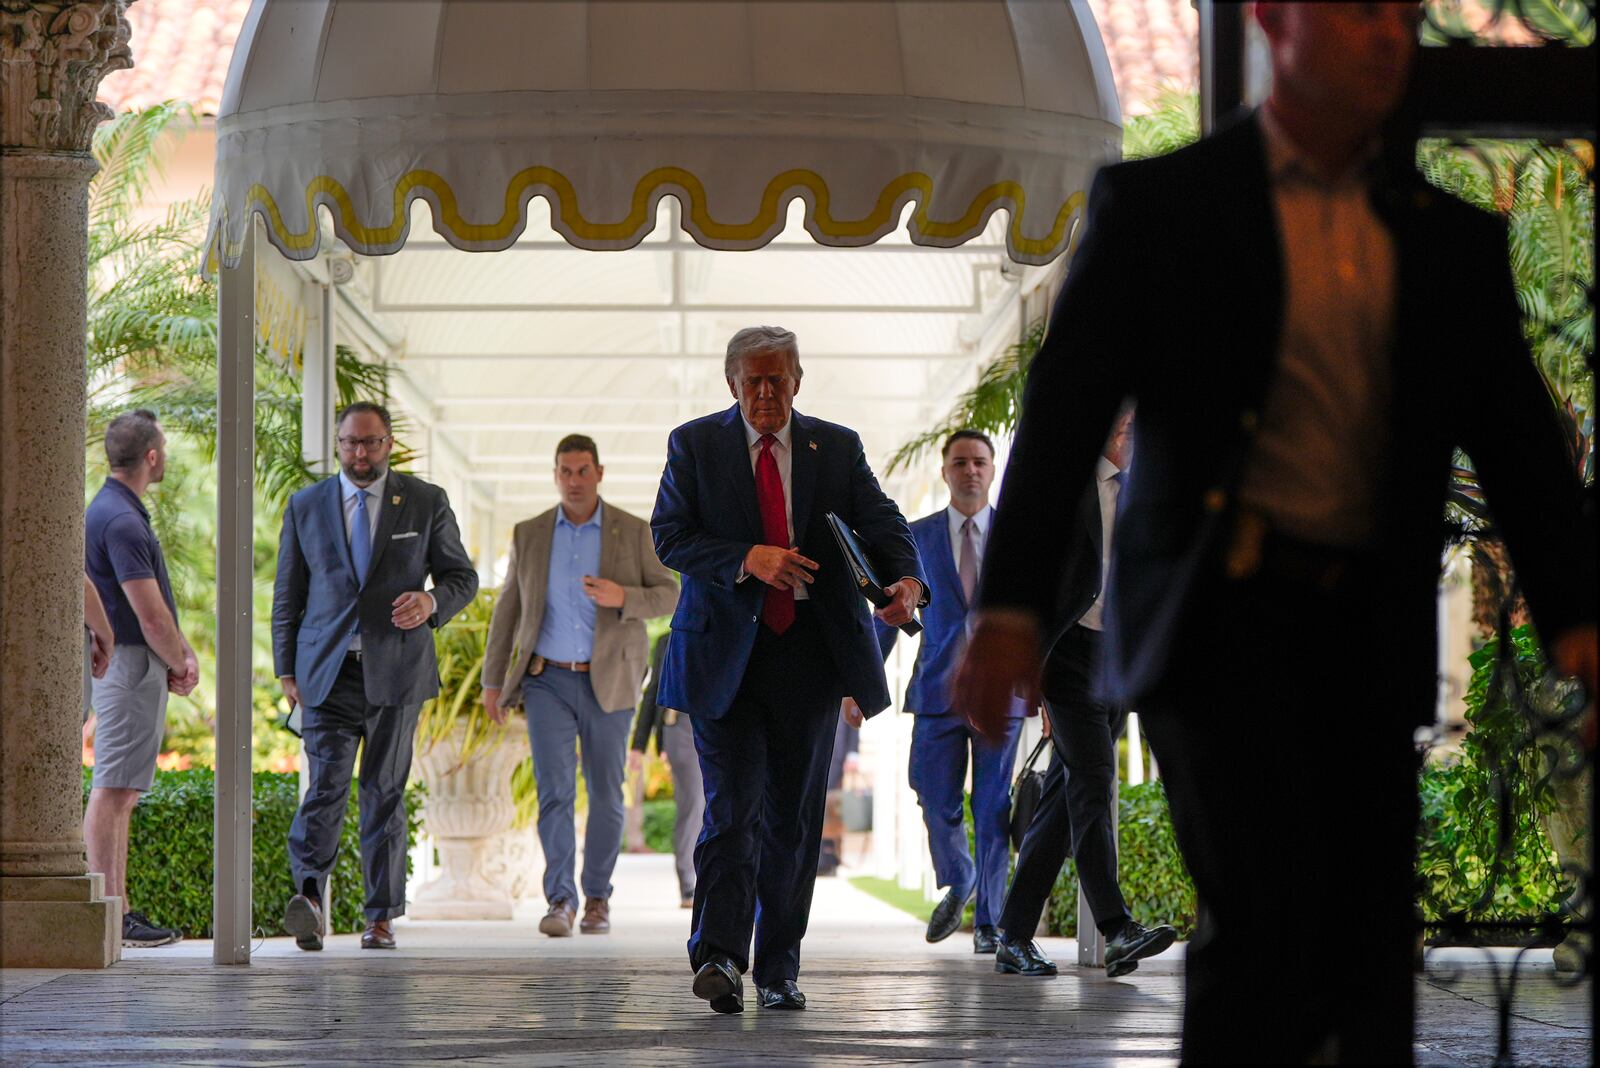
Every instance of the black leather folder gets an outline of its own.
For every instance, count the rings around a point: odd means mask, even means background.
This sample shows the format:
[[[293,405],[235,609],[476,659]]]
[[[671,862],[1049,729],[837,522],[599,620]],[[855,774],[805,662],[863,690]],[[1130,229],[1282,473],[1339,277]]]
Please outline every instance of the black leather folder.
[[[890,604],[893,598],[886,592],[872,561],[870,548],[861,537],[832,511],[825,513],[825,519],[837,542],[842,556],[851,571],[853,580],[865,599],[878,609]],[[914,618],[898,628],[908,636],[915,636],[923,630],[921,624]]]

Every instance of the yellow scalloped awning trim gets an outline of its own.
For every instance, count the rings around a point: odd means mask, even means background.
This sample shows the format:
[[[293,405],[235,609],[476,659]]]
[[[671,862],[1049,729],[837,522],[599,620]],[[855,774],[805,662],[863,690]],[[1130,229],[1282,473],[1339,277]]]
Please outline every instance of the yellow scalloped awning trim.
[[[359,250],[394,246],[401,238],[407,222],[406,204],[414,191],[425,189],[433,194],[441,229],[467,243],[504,242],[518,230],[524,197],[532,187],[547,187],[555,198],[557,227],[579,242],[611,245],[643,236],[652,221],[649,204],[662,186],[681,188],[689,198],[688,219],[693,231],[713,242],[748,245],[775,234],[783,226],[782,206],[790,196],[802,190],[810,192],[809,228],[820,237],[858,241],[884,235],[895,221],[895,205],[909,192],[920,194],[912,228],[920,237],[951,241],[973,232],[998,202],[1011,203],[1009,245],[1014,252],[1032,258],[1049,258],[1062,250],[1072,218],[1084,205],[1083,191],[1074,192],[1061,203],[1048,234],[1036,238],[1023,234],[1021,223],[1027,193],[1014,181],[995,182],[977,194],[961,217],[945,221],[930,219],[926,206],[933,194],[933,180],[921,171],[902,174],[883,188],[870,214],[855,220],[834,218],[827,181],[811,170],[795,169],[781,173],[767,184],[756,217],[741,223],[720,222],[710,216],[704,184],[691,172],[674,166],[651,170],[636,183],[628,216],[616,222],[593,222],[584,216],[573,184],[560,172],[541,166],[518,171],[506,188],[502,217],[491,223],[473,223],[464,218],[448,181],[434,171],[412,170],[394,184],[391,222],[381,227],[364,225],[346,188],[326,174],[311,181],[305,190],[306,230],[290,231],[271,192],[258,182],[248,189],[248,206],[265,214],[279,247],[290,253],[315,251],[319,238],[314,206],[321,197],[334,202],[341,226]],[[236,258],[243,246],[227,245],[229,259]]]

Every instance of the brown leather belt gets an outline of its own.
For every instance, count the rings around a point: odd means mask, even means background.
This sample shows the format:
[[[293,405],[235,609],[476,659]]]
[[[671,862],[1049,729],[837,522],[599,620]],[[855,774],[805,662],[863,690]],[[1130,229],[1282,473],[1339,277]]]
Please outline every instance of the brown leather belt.
[[[550,660],[535,654],[530,663],[528,674],[532,676],[538,676],[548,667],[553,667],[577,673],[589,673],[591,669],[591,662],[565,662]]]

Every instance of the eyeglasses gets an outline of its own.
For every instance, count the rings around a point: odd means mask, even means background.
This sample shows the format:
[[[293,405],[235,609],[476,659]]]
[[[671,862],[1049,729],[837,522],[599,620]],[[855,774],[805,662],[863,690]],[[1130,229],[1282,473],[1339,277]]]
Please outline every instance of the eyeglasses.
[[[392,435],[369,437],[346,437],[342,436],[337,439],[342,450],[353,453],[362,450],[373,452],[379,449],[385,443],[392,440]]]

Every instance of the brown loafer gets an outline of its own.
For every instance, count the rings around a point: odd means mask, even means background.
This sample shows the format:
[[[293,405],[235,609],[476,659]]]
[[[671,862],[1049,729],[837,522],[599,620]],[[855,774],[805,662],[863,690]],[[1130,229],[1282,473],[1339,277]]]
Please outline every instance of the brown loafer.
[[[550,937],[566,937],[572,935],[572,928],[576,913],[575,907],[563,898],[550,903],[548,911],[538,924],[538,930]]]
[[[586,899],[584,914],[579,926],[582,933],[591,934],[608,933],[610,929],[608,900],[601,898],[591,898]]]
[[[368,921],[361,939],[361,949],[396,949],[396,943],[393,933],[391,922],[387,920]]]

